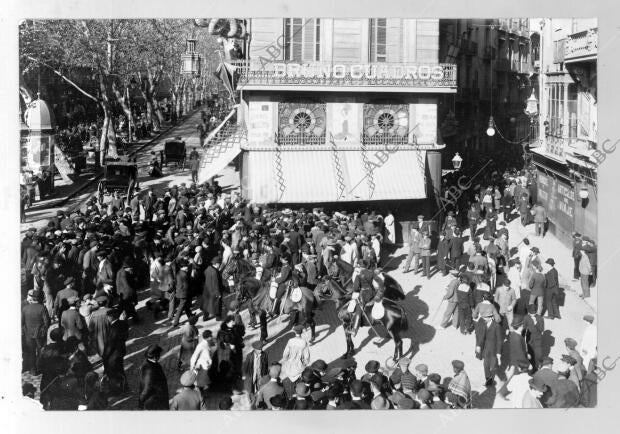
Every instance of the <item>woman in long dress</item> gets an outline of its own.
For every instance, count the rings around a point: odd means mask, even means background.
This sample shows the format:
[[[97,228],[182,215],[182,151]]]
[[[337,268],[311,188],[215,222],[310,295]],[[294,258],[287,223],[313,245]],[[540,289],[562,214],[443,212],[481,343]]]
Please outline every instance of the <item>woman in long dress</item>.
[[[210,342],[211,332],[207,330],[202,333],[202,339],[195,348],[190,360],[190,368],[197,372],[197,377],[196,384],[200,391],[203,398],[207,389],[211,383],[210,370],[212,363],[212,352]]]
[[[190,363],[191,358],[198,344],[198,330],[195,325],[199,317],[193,314],[189,319],[188,323],[184,326],[180,344],[178,366],[181,371],[185,370]]]

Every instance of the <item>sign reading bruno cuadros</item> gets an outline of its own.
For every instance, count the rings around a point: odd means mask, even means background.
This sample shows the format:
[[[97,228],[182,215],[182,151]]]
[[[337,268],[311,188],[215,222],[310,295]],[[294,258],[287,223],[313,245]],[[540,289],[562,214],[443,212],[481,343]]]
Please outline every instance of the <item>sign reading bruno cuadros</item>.
[[[250,65],[249,71],[244,71],[248,77],[241,77],[242,82],[246,80],[250,84],[294,84],[359,86],[374,85],[388,86],[451,87],[456,86],[456,65],[450,64],[409,64],[387,63],[352,64],[335,64],[319,62],[314,62],[305,64],[280,62],[269,64],[263,69],[259,63]]]

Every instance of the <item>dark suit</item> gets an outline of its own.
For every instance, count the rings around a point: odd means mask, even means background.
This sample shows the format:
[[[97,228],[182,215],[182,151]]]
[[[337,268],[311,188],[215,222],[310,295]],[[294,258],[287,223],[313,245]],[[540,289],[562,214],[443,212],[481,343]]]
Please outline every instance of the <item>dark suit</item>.
[[[503,335],[501,326],[493,320],[487,325],[486,321],[481,319],[476,326],[476,346],[480,348],[477,356],[483,360],[484,371],[487,382],[492,381],[497,370],[498,366],[497,356],[501,355],[503,342]]]
[[[124,357],[126,354],[126,342],[128,338],[128,326],[126,321],[118,320],[111,324],[107,335],[102,357],[104,369],[104,374],[108,376],[111,380],[115,380],[120,382],[125,380],[124,365]]]
[[[445,238],[440,240],[437,247],[437,267],[444,277],[447,273],[446,263],[447,263],[448,256],[451,246],[451,241]]]
[[[67,301],[70,297],[78,297],[79,295],[77,291],[73,289],[66,288],[59,291],[56,295],[54,303],[54,313],[58,319],[60,319],[64,311],[69,308]]]
[[[538,272],[534,272],[530,280],[529,284],[529,288],[531,291],[529,300],[529,304],[537,303],[537,314],[541,315],[543,311],[543,301],[545,290],[545,275]]]
[[[22,308],[22,327],[23,349],[23,366],[24,370],[29,370],[36,374],[36,362],[42,348],[45,344],[47,339],[47,333],[50,323],[49,315],[47,309],[41,303],[29,303]]]
[[[272,407],[270,400],[273,396],[284,394],[284,388],[280,381],[273,381],[268,377],[261,380],[261,385],[258,390],[255,396],[254,401],[254,406],[258,408],[264,408],[271,409]]]
[[[177,272],[176,281],[175,297],[178,305],[173,321],[173,326],[178,325],[182,313],[185,312],[188,318],[192,315],[191,306],[191,299],[189,291],[189,276],[187,271],[182,269]]]
[[[209,265],[204,273],[204,283],[202,297],[201,309],[205,317],[212,316],[221,317],[222,303],[222,295],[223,285],[221,272],[211,265]]]
[[[559,287],[558,271],[554,268],[551,268],[545,275],[545,303],[547,311],[547,315],[551,318],[561,318],[560,316],[557,297],[558,297]]]
[[[459,236],[454,236],[450,241],[450,260],[452,268],[458,268],[461,264],[461,259],[464,251],[463,246],[464,242],[463,237]]]
[[[168,402],[169,398],[167,380],[163,369],[159,363],[146,360],[140,369],[139,399],[138,404],[138,409],[149,410],[168,410],[169,406]]]
[[[112,265],[109,260],[105,260],[105,261],[101,269],[98,269],[96,280],[97,284],[102,283],[114,284],[114,274],[113,270]]]
[[[255,352],[251,351],[246,357],[242,365],[242,375],[244,377],[244,386],[246,391],[251,394],[257,393],[259,380],[267,375],[269,370],[269,365],[267,353],[263,352],[260,353],[259,360],[260,366],[258,370],[258,378],[256,382],[254,382],[254,374]]]
[[[133,272],[128,270],[125,268],[121,268],[118,272],[116,278],[116,289],[120,299],[120,308],[126,312],[130,316],[136,316],[135,307],[138,301],[135,278]]]
[[[544,326],[544,319],[539,315],[535,315],[533,319],[531,314],[524,317],[523,328],[529,353],[531,357],[531,362],[535,369],[539,368],[542,357],[542,337],[545,329]]]
[[[75,308],[70,308],[63,312],[62,316],[60,320],[60,324],[64,330],[64,338],[65,340],[71,336],[78,338],[81,342],[86,343],[87,338],[88,336],[86,324],[84,319]]]

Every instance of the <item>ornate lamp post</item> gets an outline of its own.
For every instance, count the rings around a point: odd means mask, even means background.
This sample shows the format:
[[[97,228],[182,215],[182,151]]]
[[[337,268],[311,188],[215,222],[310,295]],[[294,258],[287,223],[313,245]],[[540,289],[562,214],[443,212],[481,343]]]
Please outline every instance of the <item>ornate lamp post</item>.
[[[463,160],[460,156],[458,152],[457,152],[453,158],[452,160],[453,168],[458,171],[461,167]]]

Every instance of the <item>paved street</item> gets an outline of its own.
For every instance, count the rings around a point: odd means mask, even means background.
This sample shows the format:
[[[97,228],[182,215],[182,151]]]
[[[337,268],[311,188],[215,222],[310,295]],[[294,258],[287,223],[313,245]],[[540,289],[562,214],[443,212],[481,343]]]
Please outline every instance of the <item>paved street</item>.
[[[407,296],[401,304],[408,314],[409,328],[404,334],[404,354],[413,358],[412,367],[421,362],[427,364],[430,371],[447,377],[452,373],[451,360],[460,359],[464,361],[474,390],[474,406],[483,408],[498,407],[510,407],[512,403],[495,397],[495,388],[485,389],[482,363],[474,357],[474,335],[464,336],[454,328],[443,329],[438,326],[445,307],[441,302],[450,277],[435,275],[429,280],[413,273],[403,274],[400,269],[407,253],[407,247],[401,247],[384,260],[384,266],[402,286]],[[580,341],[585,324],[581,317],[586,313],[596,313],[596,289],[588,303],[578,298],[578,283],[571,280],[572,261],[570,251],[551,235],[541,239],[533,236],[533,225],[522,229],[518,218],[508,224],[511,247],[516,246],[524,236],[529,236],[533,246],[539,246],[543,259],[554,257],[561,276],[560,282],[565,294],[561,320],[546,321],[545,347],[552,358],[559,360],[564,349],[563,339],[570,336]],[[137,370],[144,359],[143,352],[148,345],[156,342],[166,350],[161,361],[166,370],[171,395],[178,386],[179,373],[176,364],[181,327],[173,328],[164,325],[162,320],[153,324],[151,314],[144,308],[149,292],[142,290],[139,311],[142,322],[131,327],[125,364],[132,392],[137,390]],[[199,144],[194,129],[199,114],[195,114],[181,125],[171,130],[139,156],[141,188],[152,187],[158,194],[169,185],[190,182],[189,172],[170,167],[164,170],[165,176],[158,179],[150,179],[146,173],[151,150],[159,152],[166,138],[180,136],[188,143],[189,149]],[[336,316],[334,306],[326,301],[317,314],[317,338],[311,349],[312,359],[322,358],[330,364],[339,363],[339,358],[345,350],[344,332]],[[358,375],[363,374],[366,362],[373,359],[380,361],[384,367],[393,355],[394,345],[381,327],[377,326],[378,338],[372,329],[363,327],[354,339],[357,351]],[[286,341],[292,336],[287,315],[271,321],[269,325],[269,342],[266,348],[270,361],[280,360]],[[229,165],[218,178],[225,191],[238,188],[239,176]],[[135,409],[137,404],[135,394],[114,401],[114,409]],[[37,215],[35,220],[21,226],[23,230],[31,225],[42,226],[57,209],[49,209]],[[65,209],[81,206],[93,191],[94,187],[87,193],[70,200]],[[198,330],[210,329],[215,333],[219,325],[213,319],[206,323],[199,321]],[[245,339],[249,343],[258,338],[258,330],[248,330]],[[209,407],[216,408],[221,394],[214,392],[211,396]],[[247,325],[247,311],[242,315]],[[97,372],[103,372],[100,365]]]

